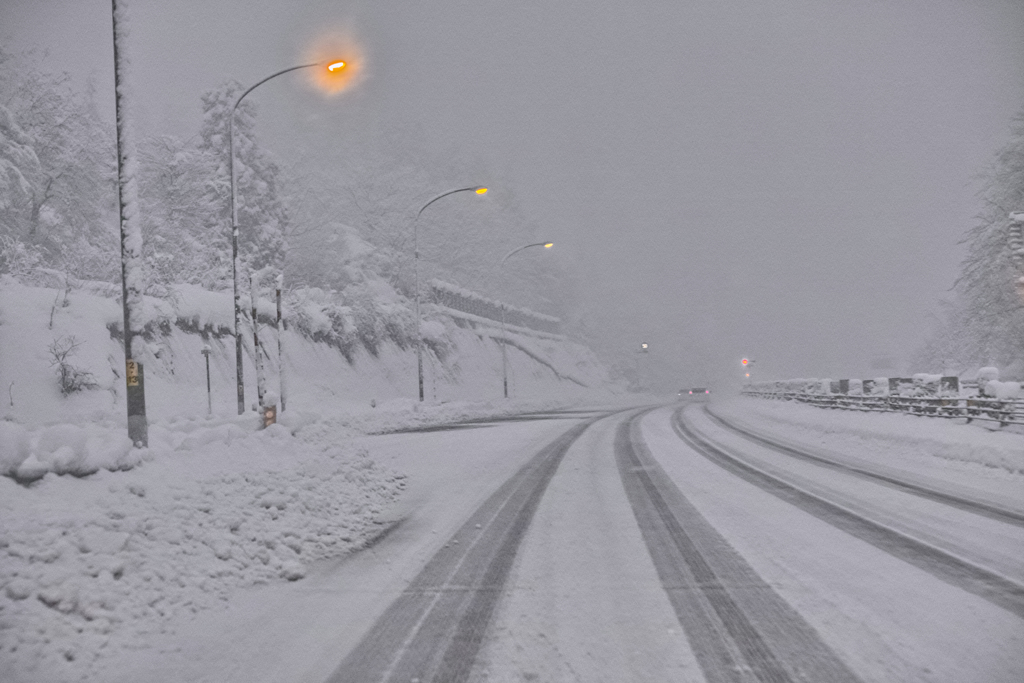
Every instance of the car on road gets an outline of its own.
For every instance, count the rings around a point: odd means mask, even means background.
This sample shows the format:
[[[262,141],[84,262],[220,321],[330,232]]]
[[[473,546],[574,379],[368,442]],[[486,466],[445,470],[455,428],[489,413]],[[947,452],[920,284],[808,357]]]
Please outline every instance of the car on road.
[[[688,389],[681,389],[678,393],[678,398],[690,398],[696,396],[702,396],[707,397],[710,393],[710,389],[703,387],[695,387]]]

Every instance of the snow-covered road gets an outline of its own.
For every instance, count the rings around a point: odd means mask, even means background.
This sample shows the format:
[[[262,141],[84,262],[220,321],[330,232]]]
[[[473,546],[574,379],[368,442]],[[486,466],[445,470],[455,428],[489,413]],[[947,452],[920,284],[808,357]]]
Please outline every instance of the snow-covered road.
[[[304,581],[251,588],[234,595],[229,609],[192,618],[160,647],[108,659],[93,680],[370,682],[601,681],[1024,681],[1024,500],[1019,473],[953,466],[907,467],[865,447],[862,453],[794,439],[783,425],[773,433],[769,424],[693,403],[659,408],[538,415],[539,419],[472,423],[453,429],[362,437],[380,465],[408,474],[408,491],[383,520],[391,530],[366,551],[315,566]]]

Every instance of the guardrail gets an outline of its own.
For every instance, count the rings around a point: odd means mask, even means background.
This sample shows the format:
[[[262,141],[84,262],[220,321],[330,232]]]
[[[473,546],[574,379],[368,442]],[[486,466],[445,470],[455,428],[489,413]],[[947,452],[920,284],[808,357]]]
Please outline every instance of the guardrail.
[[[528,328],[550,334],[560,334],[560,318],[501,303],[502,302],[486,298],[469,290],[436,279],[429,282],[431,301],[441,306],[498,322],[504,319],[507,325]]]
[[[854,410],[866,412],[895,412],[927,417],[936,417],[996,422],[1003,426],[1012,424],[1024,426],[1024,399],[1001,399],[978,396],[965,397],[949,396],[851,395],[744,389],[742,394],[761,398],[796,401],[824,408]]]

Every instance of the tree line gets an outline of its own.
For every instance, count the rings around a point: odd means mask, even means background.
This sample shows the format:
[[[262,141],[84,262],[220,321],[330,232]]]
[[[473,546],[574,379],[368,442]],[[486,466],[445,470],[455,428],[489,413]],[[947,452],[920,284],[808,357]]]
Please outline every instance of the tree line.
[[[248,99],[237,108],[235,122],[235,157],[240,250],[246,269],[274,268],[285,273],[286,287],[312,287],[360,299],[380,294],[382,282],[395,295],[412,298],[412,217],[431,195],[466,182],[488,182],[458,151],[440,155],[423,152],[414,132],[378,131],[362,137],[346,155],[347,163],[328,174],[284,166],[259,144],[256,132],[257,105]],[[96,87],[77,87],[68,74],[52,74],[40,69],[31,54],[11,54],[0,49],[0,272],[27,279],[40,268],[54,269],[76,279],[120,281],[114,126],[98,114]],[[199,130],[190,138],[161,135],[138,139],[136,176],[142,220],[145,274],[157,294],[162,284],[191,283],[215,290],[231,287],[228,116],[244,85],[230,81],[201,95],[202,120]],[[524,258],[501,270],[495,268],[502,253],[540,237],[538,225],[524,217],[512,192],[489,194],[485,202],[455,200],[421,218],[421,284],[433,276],[515,304],[561,316],[573,283],[551,258]]]
[[[924,367],[962,372],[981,366],[994,365],[1004,370],[1004,375],[1024,378],[1024,289],[1020,280],[1024,277],[1024,268],[1012,258],[1010,243],[1012,225],[1010,213],[1024,211],[1024,111],[1012,121],[1010,140],[996,155],[991,165],[983,174],[983,187],[979,195],[983,205],[974,226],[967,231],[962,240],[966,250],[951,300],[943,302],[934,330],[917,355],[918,364]]]

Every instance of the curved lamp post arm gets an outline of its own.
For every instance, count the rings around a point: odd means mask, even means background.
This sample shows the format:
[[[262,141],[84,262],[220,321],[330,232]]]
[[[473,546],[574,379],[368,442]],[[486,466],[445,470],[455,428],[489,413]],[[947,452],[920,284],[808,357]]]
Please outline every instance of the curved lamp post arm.
[[[480,193],[481,189],[486,193],[486,188],[482,186],[473,186],[461,188],[446,191],[437,195],[424,204],[419,210],[416,216],[417,220],[426,208],[438,200],[451,194],[467,191],[472,191]]]
[[[251,92],[259,86],[268,81],[276,77],[295,70],[317,66],[318,62],[291,67],[284,69],[264,78],[251,86],[240,95],[235,102],[231,110],[229,117],[229,163],[231,174],[232,212],[232,222],[233,234],[237,229],[237,215],[236,204],[234,200],[235,194],[234,186],[236,181],[234,168],[233,135],[233,125],[235,113],[242,100]]]
[[[544,242],[541,242],[529,244],[515,249],[504,256],[499,263],[499,265],[503,265],[508,258],[517,253],[528,248],[540,246],[542,247],[549,248],[553,246],[553,242],[548,241]]]

